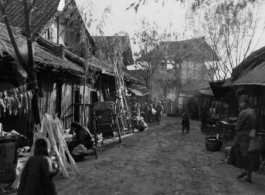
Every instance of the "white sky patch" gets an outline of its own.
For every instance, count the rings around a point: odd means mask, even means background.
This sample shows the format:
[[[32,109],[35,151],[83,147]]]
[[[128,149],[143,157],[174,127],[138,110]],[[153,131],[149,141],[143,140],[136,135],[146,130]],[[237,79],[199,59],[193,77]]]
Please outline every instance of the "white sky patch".
[[[185,18],[185,10],[183,6],[180,6],[180,3],[175,2],[175,0],[168,0],[163,7],[161,3],[156,3],[151,1],[146,6],[144,5],[140,7],[136,14],[134,9],[126,10],[126,8],[132,3],[136,0],[92,0],[95,7],[95,16],[93,17],[100,19],[105,8],[110,5],[112,13],[108,16],[104,30],[105,34],[110,36],[114,34],[122,31],[127,32],[130,36],[137,30],[139,30],[141,20],[145,18],[151,22],[155,22],[159,27],[158,31],[164,31],[165,28],[170,32],[178,32],[183,30],[183,26]],[[85,5],[86,0],[76,0],[78,6]],[[93,34],[97,32],[91,32]]]
[[[65,0],[61,0],[57,9],[58,11],[62,11],[65,5]]]

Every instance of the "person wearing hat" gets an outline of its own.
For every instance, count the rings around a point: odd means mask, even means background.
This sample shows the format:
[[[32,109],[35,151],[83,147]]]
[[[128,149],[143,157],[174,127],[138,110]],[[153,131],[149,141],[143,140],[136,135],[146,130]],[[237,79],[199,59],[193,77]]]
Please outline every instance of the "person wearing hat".
[[[259,170],[260,162],[260,151],[248,151],[249,149],[251,139],[250,134],[251,130],[254,129],[257,121],[257,117],[254,110],[249,106],[251,105],[247,95],[241,95],[239,99],[239,106],[242,111],[240,112],[237,123],[236,124],[237,138],[234,145],[231,150],[229,160],[229,164],[231,164],[238,168],[243,169],[245,170],[237,177],[237,179],[241,179],[245,177],[248,177],[244,180],[252,184],[252,172],[255,171]]]

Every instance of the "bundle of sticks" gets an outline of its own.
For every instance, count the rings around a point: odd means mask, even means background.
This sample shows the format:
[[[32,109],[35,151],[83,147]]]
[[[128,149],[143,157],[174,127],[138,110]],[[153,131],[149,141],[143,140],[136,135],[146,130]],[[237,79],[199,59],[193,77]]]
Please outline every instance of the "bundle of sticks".
[[[63,137],[63,126],[61,121],[56,117],[53,118],[50,114],[45,114],[42,119],[41,126],[41,127],[36,126],[34,133],[34,140],[33,144],[36,139],[45,137],[49,139],[51,146],[51,150],[54,154],[57,160],[60,170],[65,178],[69,178],[69,173],[73,172],[73,173],[78,175],[80,174],[76,164],[71,155],[67,147],[67,145]],[[12,185],[13,188],[18,188],[23,170],[22,170]],[[28,158],[29,158],[33,155],[34,147],[34,143],[33,145],[31,151]],[[70,162],[67,161],[66,154],[67,154],[69,161]]]

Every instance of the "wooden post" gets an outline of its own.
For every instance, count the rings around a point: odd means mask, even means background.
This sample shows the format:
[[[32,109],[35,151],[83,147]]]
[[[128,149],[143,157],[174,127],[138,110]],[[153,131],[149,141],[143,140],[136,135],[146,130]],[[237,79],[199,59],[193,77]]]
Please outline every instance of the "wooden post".
[[[59,27],[60,29],[59,24],[59,15],[57,18],[57,44],[59,44],[59,37],[60,39],[59,31]]]
[[[220,123],[223,109],[223,102],[224,98],[222,95],[221,103],[220,116],[218,120],[218,123],[217,132],[220,133],[221,123]]]

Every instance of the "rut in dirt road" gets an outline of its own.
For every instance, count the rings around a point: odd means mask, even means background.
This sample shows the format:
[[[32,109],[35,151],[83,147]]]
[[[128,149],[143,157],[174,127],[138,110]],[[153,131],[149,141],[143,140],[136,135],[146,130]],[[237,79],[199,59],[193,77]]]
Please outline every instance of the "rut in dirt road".
[[[199,122],[192,121],[190,134],[185,134],[181,133],[181,122],[179,118],[163,117],[161,125],[151,124],[147,131],[133,134],[123,139],[121,144],[114,142],[108,145],[98,148],[100,159],[96,160],[92,157],[87,158],[84,162],[78,163],[81,174],[78,178],[73,176],[69,179],[65,179],[57,178],[56,182],[58,194],[63,195],[81,194],[116,195],[147,195],[152,194],[156,195],[163,194],[195,194],[211,195],[220,194],[264,194],[265,188],[264,176],[255,174],[253,179],[255,184],[247,184],[242,181],[236,181],[235,178],[239,171],[230,165],[220,164],[220,160],[225,157],[223,152],[207,152],[205,148],[205,136],[199,131]]]

